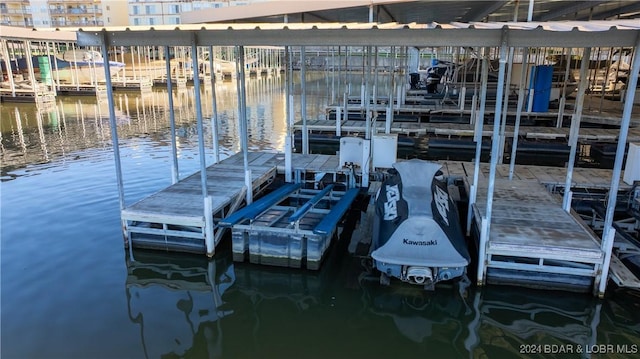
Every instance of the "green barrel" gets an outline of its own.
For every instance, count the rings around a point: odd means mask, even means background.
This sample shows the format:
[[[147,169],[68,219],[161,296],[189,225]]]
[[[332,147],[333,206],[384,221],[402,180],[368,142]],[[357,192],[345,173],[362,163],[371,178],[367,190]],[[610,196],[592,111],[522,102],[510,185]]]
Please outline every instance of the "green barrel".
[[[38,56],[38,65],[40,72],[40,79],[43,83],[51,85],[53,81],[52,82],[51,69],[50,64],[48,56]]]

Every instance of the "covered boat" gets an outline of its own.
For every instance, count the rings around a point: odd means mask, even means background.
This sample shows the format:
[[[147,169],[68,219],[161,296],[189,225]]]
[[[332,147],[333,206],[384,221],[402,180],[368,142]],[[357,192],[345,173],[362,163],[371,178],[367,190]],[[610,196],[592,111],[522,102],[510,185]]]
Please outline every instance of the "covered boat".
[[[463,276],[470,261],[456,206],[449,194],[447,181],[440,170],[441,166],[436,163],[415,159],[407,161],[395,163],[388,179],[383,183],[376,197],[376,215],[374,221],[373,250],[371,254],[376,268],[381,272],[381,284],[388,284],[390,276],[413,284],[424,285],[426,289],[433,289],[435,283]]]

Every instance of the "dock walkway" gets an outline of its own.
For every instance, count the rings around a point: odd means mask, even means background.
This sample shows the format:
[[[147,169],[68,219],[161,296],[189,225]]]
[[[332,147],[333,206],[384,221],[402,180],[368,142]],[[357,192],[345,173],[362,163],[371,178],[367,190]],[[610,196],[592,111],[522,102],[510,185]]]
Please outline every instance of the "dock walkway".
[[[392,122],[391,132],[408,136],[423,136],[428,134],[442,136],[474,137],[474,124],[442,123]],[[524,137],[530,139],[568,139],[570,128],[563,128],[532,126],[521,126],[519,130],[519,137]],[[580,128],[578,139],[582,141],[593,142],[615,142],[619,135],[620,129],[584,128]],[[313,120],[307,122],[307,129],[312,132],[336,132],[336,122],[332,120]],[[357,120],[341,121],[340,128],[342,135],[360,133],[365,133],[365,122]],[[629,128],[627,142],[640,142],[640,127]],[[385,121],[375,121],[374,126],[374,132],[385,133]],[[493,132],[493,125],[483,125],[483,137],[491,137]],[[505,137],[514,138],[514,126],[505,126]],[[298,122],[293,125],[295,130],[303,130],[302,122]]]

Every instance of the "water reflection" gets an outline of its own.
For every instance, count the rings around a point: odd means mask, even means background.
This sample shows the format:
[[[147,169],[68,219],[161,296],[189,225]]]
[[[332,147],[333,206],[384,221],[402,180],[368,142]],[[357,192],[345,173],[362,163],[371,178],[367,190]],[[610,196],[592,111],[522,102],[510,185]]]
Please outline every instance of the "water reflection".
[[[3,103],[0,107],[0,148],[2,181],[16,177],[11,172],[29,165],[47,163],[57,160],[74,160],[79,152],[86,149],[108,149],[111,145],[108,101],[104,98],[70,96],[58,98],[56,102],[44,105],[12,103]],[[152,91],[138,92],[118,92],[114,94],[114,107],[118,134],[122,146],[127,146],[130,139],[149,138],[160,146],[168,146],[170,142],[168,96],[166,88],[157,88]],[[250,145],[253,150],[270,149],[282,150],[286,133],[285,102],[281,77],[250,79],[247,84],[247,109]],[[219,140],[222,147],[235,152],[239,150],[237,118],[237,96],[234,82],[218,82],[216,86],[217,117],[219,126]],[[176,124],[176,140],[179,148],[197,148],[196,112],[193,86],[173,91],[174,109],[173,114]],[[212,148],[213,92],[211,86],[203,86],[201,90],[205,145],[209,152]]]
[[[358,260],[335,248],[323,268],[317,272],[265,267],[231,262],[229,251],[219,253],[213,261],[153,253],[135,254],[136,261],[127,261],[128,275],[126,284],[130,320],[140,327],[141,343],[148,357],[170,356],[227,357],[413,357],[420,355],[440,357],[548,357],[555,350],[571,348],[570,357],[590,357],[588,350],[602,344],[615,346],[614,351],[605,353],[604,357],[619,355],[618,346],[631,350],[640,343],[636,301],[600,301],[587,295],[494,287],[471,289],[461,295],[456,286],[442,287],[433,293],[403,284],[383,288],[373,281]]]
[[[141,344],[147,358],[192,356],[214,358],[221,357],[222,337],[219,320],[234,312],[222,308],[224,304],[222,296],[236,280],[232,263],[222,257],[210,262],[206,258],[136,251],[135,260],[127,259],[127,277],[125,289],[128,303],[128,316],[131,321],[139,326]]]
[[[477,333],[465,342],[465,346],[479,355],[494,356],[516,356],[524,354],[551,354],[552,348],[565,348],[572,354],[577,354],[585,348],[597,343],[597,328],[600,321],[602,305],[600,301],[588,296],[562,292],[545,292],[524,290],[508,291],[490,287],[474,294],[473,302],[475,317],[469,325],[469,331]],[[540,351],[537,345],[551,346],[545,351],[544,346]]]

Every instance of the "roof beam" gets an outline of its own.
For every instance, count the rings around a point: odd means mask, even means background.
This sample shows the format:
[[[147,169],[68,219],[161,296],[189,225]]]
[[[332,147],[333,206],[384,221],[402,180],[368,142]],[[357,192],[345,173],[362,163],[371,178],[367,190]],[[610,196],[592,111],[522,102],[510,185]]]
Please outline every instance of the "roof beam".
[[[597,20],[606,19],[617,15],[626,13],[631,12],[635,12],[640,10],[640,2],[634,2],[632,4],[620,7],[607,11],[593,14],[591,19],[589,19],[589,15],[583,16],[576,20]]]
[[[630,20],[621,23],[624,29],[618,29],[613,25],[606,25],[598,30],[580,31],[580,23],[575,23],[570,29],[560,30],[546,29],[540,26],[526,29],[518,27],[508,28],[499,24],[488,24],[486,28],[463,27],[459,28],[426,28],[403,26],[387,28],[383,25],[364,26],[358,23],[354,29],[339,25],[323,27],[304,24],[283,24],[283,28],[270,26],[261,28],[255,24],[245,24],[208,28],[204,26],[191,28],[167,27],[156,29],[126,29],[117,31],[104,29],[78,31],[78,43],[82,46],[100,46],[103,40],[111,46],[159,45],[184,46],[195,37],[197,46],[233,46],[237,45],[252,46],[329,46],[333,45],[370,46],[461,46],[483,47],[500,45],[503,32],[507,35],[508,45],[516,47],[531,47],[552,46],[563,47],[634,46],[640,30],[624,27]]]
[[[303,19],[304,17],[306,22],[307,21],[310,20],[305,18],[306,16],[305,15],[313,17],[321,21],[322,22],[332,22],[326,17],[324,17],[317,14],[313,12],[304,12],[303,14],[302,12]],[[317,21],[313,21],[311,22],[315,22]]]
[[[588,9],[607,2],[607,1],[579,1],[575,2],[567,2],[572,5],[562,7],[555,11],[549,12],[533,18],[536,21],[548,21],[556,19],[569,14],[576,13],[583,10]]]
[[[378,9],[383,11],[388,17],[391,21],[389,22],[397,22],[397,20],[389,11],[386,5],[378,5]],[[380,22],[379,19],[378,17],[378,22]]]
[[[487,6],[487,7],[476,13],[471,13],[467,12],[460,21],[463,22],[476,22],[481,21],[487,16],[497,11],[507,4],[509,1],[494,1],[493,4]]]

